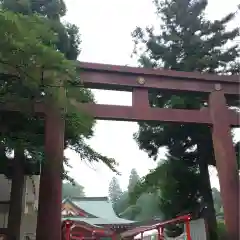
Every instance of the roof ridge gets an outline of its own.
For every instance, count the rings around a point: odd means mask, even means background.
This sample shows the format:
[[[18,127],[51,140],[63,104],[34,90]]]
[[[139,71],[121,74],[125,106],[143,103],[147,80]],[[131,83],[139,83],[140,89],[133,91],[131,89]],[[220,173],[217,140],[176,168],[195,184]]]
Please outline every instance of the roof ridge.
[[[68,198],[71,200],[79,200],[94,201],[109,201],[109,199],[106,195],[106,197],[76,197]]]

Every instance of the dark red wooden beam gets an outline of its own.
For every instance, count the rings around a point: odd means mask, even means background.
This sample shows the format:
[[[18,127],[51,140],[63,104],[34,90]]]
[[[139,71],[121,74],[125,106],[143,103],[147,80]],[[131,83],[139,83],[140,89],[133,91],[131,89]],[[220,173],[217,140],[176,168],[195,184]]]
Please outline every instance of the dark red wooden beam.
[[[84,104],[83,106],[79,104],[78,108],[81,112],[83,108],[84,109],[97,119],[104,120],[132,121],[153,121],[179,123],[191,123],[212,124],[212,122],[208,109],[203,110],[205,111],[195,110],[173,109],[154,108],[150,108],[146,109],[144,113],[140,112],[136,109],[130,106],[118,106],[114,105],[94,104]],[[235,112],[233,110],[229,110],[229,119],[231,126],[235,127],[240,126],[239,119],[239,115]]]
[[[240,84],[239,76],[235,75],[229,76],[221,76],[214,74],[202,74],[198,73],[164,70],[159,70],[131,67],[100,64],[80,62],[79,65],[79,74],[81,83],[83,83],[84,87],[99,89],[115,90],[132,91],[135,87],[141,88],[176,91],[184,91],[208,93],[213,92],[216,88],[220,88],[224,90],[225,94],[234,95],[238,95]]]
[[[162,122],[197,123],[211,124],[211,120],[209,112],[206,110],[203,111],[195,110],[167,109],[155,108],[151,108],[145,109],[144,113],[135,108],[131,106],[103,105],[105,104],[86,104],[82,105],[78,104],[80,105],[76,105],[81,112],[84,109],[97,119],[104,120],[132,121],[157,121]]]
[[[225,82],[229,82],[231,83],[233,82],[238,83],[239,81],[239,76],[237,75],[226,75],[208,74],[196,72],[187,72],[170,70],[162,69],[142,68],[140,67],[133,67],[117,65],[104,64],[85,62],[78,62],[77,68],[78,67],[86,71],[91,71],[102,72],[102,71],[110,73],[112,72],[128,74],[136,74],[145,76],[146,75],[150,75],[161,76],[177,78],[192,79],[204,81],[217,81],[221,83]]]
[[[95,104],[80,104],[72,100],[72,104],[73,104],[81,111],[86,111],[95,118],[101,120],[133,121],[152,121],[180,123],[199,123],[212,125],[212,121],[208,109],[200,110],[168,109],[156,108],[152,108],[145,105],[142,110],[138,105],[134,106],[121,106],[117,105]],[[0,112],[4,109],[10,111],[19,111],[23,109],[28,109],[29,111],[32,107],[36,113],[45,113],[45,108],[43,103],[38,102],[34,107],[32,104],[12,104],[12,103],[1,105],[0,103]],[[231,126],[235,127],[240,126],[239,119],[239,113],[237,113],[233,110],[229,110],[229,121]],[[0,132],[7,132],[9,127],[1,125],[0,128]]]

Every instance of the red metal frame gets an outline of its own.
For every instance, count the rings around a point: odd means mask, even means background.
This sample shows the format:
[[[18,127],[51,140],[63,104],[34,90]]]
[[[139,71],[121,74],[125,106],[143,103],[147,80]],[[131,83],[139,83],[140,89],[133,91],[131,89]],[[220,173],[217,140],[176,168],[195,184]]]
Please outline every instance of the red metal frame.
[[[143,233],[151,230],[157,230],[158,232],[158,240],[161,240],[163,236],[164,229],[166,225],[174,223],[185,223],[186,228],[186,232],[187,240],[191,240],[190,227],[190,223],[191,217],[188,213],[188,215],[185,215],[177,217],[173,219],[161,222],[157,224],[155,224],[151,226],[138,227],[125,232],[121,234],[121,237],[124,238],[133,238],[139,234],[141,234],[141,239],[143,239]]]
[[[89,63],[77,63],[79,69],[80,77],[79,86],[102,89],[133,91],[133,103],[131,107],[121,106],[98,105],[88,104],[81,104],[71,101],[78,107],[80,111],[86,110],[98,119],[137,121],[155,121],[197,123],[207,124],[213,127],[212,136],[220,184],[223,203],[226,227],[229,239],[234,240],[239,240],[238,221],[239,214],[237,210],[239,206],[237,163],[230,130],[230,126],[239,126],[239,114],[227,109],[225,96],[228,95],[235,98],[239,96],[239,76],[224,76],[194,73],[138,68]],[[64,144],[64,120],[61,115],[60,110],[50,104],[29,102],[27,98],[25,103],[8,103],[0,104],[0,111],[32,111],[39,114],[45,114],[46,124],[45,139],[46,161],[42,167],[40,184],[39,203],[38,221],[36,239],[39,240],[60,240],[61,236],[60,232],[61,224],[61,175],[63,154]],[[149,108],[148,91],[154,89],[163,91],[178,92],[193,92],[204,93],[209,102],[209,108],[202,110],[158,109]],[[0,126],[0,131],[7,131],[7,126]],[[49,233],[49,222],[51,222],[51,231]]]

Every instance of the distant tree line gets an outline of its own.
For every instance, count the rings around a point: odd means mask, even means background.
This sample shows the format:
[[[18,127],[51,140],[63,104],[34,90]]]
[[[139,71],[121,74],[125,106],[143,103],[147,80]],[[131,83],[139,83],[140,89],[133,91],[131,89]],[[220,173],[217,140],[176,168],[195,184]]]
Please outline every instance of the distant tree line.
[[[62,187],[62,199],[64,199],[68,197],[70,198],[83,197],[85,196],[84,189],[84,187],[79,184],[75,182],[74,183],[68,182],[63,182]]]
[[[138,184],[141,183],[141,180],[136,170],[137,169],[132,169],[129,178],[129,184],[127,190],[123,191],[120,186],[118,179],[115,177],[113,177],[109,185],[109,197],[112,203],[114,210],[119,217],[131,220],[141,221],[145,221],[149,220],[156,219],[162,220],[164,218],[161,209],[165,206],[159,206],[159,202],[161,198],[161,191],[151,192],[146,192],[141,194],[134,205],[131,200],[133,195],[138,187]],[[217,188],[213,188],[212,192],[216,214],[219,219],[223,219],[223,208],[220,193]]]
[[[113,204],[113,208],[118,216],[126,219],[139,221],[148,220],[155,218],[161,218],[161,213],[159,210],[157,198],[158,198],[158,193],[144,193],[140,195],[135,203],[131,203],[130,198],[131,193],[133,193],[136,185],[140,182],[140,178],[136,170],[137,169],[132,169],[129,178],[129,182],[127,190],[123,191],[120,186],[118,179],[114,176],[112,179],[109,186],[109,197]]]

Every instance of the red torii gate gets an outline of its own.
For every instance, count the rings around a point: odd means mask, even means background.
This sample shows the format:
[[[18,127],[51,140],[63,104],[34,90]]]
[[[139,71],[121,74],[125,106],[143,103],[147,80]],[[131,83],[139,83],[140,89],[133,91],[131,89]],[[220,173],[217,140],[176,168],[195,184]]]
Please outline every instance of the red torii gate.
[[[196,123],[207,124],[212,126],[212,136],[214,147],[216,161],[219,177],[224,210],[225,221],[229,240],[235,240],[239,239],[238,225],[239,211],[238,178],[237,163],[231,135],[231,126],[239,126],[238,114],[227,108],[225,95],[229,95],[235,97],[239,96],[239,87],[240,85],[239,76],[235,75],[231,76],[224,76],[164,70],[158,70],[109,65],[89,63],[79,63],[79,67],[81,79],[85,87],[99,89],[132,91],[132,106],[118,106],[98,104],[80,104],[73,101],[80,111],[86,110],[97,119],[114,120],[139,121],[152,121],[173,122]],[[36,240],[61,240],[61,176],[64,145],[64,127],[65,122],[61,115],[61,109],[40,103],[35,103],[35,112],[40,112],[45,114],[45,140],[46,164],[42,166],[41,175],[39,201],[38,220]],[[153,108],[149,107],[148,92],[151,89],[161,90],[175,92],[195,92],[209,94],[208,99],[209,107],[201,110],[191,110],[169,109]],[[1,106],[0,110],[21,111],[29,107],[13,104]]]

